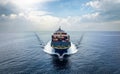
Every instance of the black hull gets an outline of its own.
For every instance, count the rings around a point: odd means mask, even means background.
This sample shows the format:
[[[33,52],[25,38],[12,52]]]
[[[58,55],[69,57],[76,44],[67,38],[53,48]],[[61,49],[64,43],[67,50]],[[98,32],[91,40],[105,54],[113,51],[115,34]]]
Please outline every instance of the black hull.
[[[70,42],[51,42],[51,44],[52,48],[56,51],[54,52],[57,53],[61,56],[65,53],[67,53],[69,48],[70,48],[71,44]]]
[[[68,49],[55,49],[55,53],[58,53],[61,57],[65,52],[66,54]]]

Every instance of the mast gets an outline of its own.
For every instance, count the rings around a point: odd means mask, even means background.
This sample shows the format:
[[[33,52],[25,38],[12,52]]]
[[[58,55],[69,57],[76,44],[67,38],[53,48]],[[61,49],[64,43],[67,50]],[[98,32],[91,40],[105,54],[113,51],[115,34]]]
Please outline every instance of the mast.
[[[61,30],[61,26],[59,26],[59,30]]]

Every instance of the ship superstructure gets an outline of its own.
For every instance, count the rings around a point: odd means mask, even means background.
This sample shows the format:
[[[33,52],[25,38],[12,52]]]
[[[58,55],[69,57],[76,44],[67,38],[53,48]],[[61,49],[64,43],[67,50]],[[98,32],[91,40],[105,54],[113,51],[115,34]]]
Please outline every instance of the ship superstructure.
[[[70,38],[70,36],[64,31],[60,28],[56,31],[54,32],[56,33],[53,33],[51,42],[51,46],[55,51],[56,54],[57,52],[60,56],[64,54],[65,52],[66,54],[71,45]]]

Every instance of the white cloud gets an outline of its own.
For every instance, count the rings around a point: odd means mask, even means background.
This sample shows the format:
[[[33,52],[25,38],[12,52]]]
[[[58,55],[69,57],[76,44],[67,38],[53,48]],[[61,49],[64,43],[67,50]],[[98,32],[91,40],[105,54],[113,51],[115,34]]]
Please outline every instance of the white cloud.
[[[30,10],[35,8],[33,7],[36,6],[37,3],[39,3],[39,8],[45,3],[54,1],[56,0],[10,0],[13,4],[17,6],[21,9],[26,9],[24,10],[28,9]]]
[[[16,13],[12,13],[8,15],[4,14],[1,14],[0,19],[0,21],[3,20],[0,23],[2,26],[0,29],[2,28],[3,30],[21,30],[25,31],[42,30],[54,30],[60,26],[62,26],[63,29],[68,30],[120,30],[120,23],[119,21],[120,17],[118,16],[120,13],[119,14],[120,8],[119,10],[120,4],[120,0],[112,1],[114,0],[94,0],[87,3],[85,4],[88,6],[92,7],[95,11],[94,13],[90,13],[80,16],[69,16],[64,18],[53,16],[52,17],[51,12],[44,11],[38,10],[28,9],[28,11]],[[55,0],[36,0],[35,4],[38,1],[38,2],[45,3],[49,1],[53,1]],[[109,20],[111,18],[113,19],[117,18],[119,20],[110,21],[106,21],[107,18]],[[9,2],[11,0],[5,0]],[[4,2],[5,5],[8,2]],[[22,0],[17,0],[20,1],[24,1]],[[31,0],[32,3],[33,0]],[[25,0],[27,1],[29,0]],[[115,16],[117,17],[114,17]],[[112,18],[113,17],[115,18]]]
[[[57,1],[59,0],[0,0],[0,6],[1,10],[0,13],[2,11],[3,12],[4,10],[4,13],[7,13],[7,11],[15,12],[16,13],[22,12],[23,13],[27,13],[31,12],[34,13],[38,13],[38,12],[34,12],[36,11],[40,10],[38,11],[42,10],[42,8],[46,7],[44,5],[49,2]],[[40,13],[42,13],[40,14],[47,13],[45,11],[43,12],[39,12]],[[8,13],[11,14],[10,12]]]
[[[13,19],[14,19],[18,16],[15,14],[10,14],[10,18]]]
[[[0,0],[0,5],[5,5],[9,3],[11,1],[9,0]]]
[[[104,31],[107,30],[119,30],[120,26],[120,24],[119,26],[120,22],[119,21],[103,22],[95,22],[93,20],[100,15],[97,13],[90,15],[90,14],[82,16],[74,17],[69,16],[65,18],[62,18],[49,15],[39,15],[41,16],[35,15],[28,15],[21,13],[17,14],[12,14],[8,16],[4,14],[3,15],[2,14],[0,18],[4,19],[5,20],[4,22],[0,22],[0,26],[1,24],[2,26],[1,28],[5,31],[39,31],[43,30],[47,31],[51,30],[55,30],[60,26],[64,29],[68,31],[68,30],[72,31],[71,30],[75,31],[74,30],[80,31],[79,30],[85,31],[83,30],[87,31],[91,31],[95,30],[93,31],[100,30]],[[89,19],[90,21],[90,17],[94,17],[94,19],[91,19],[94,22],[86,22],[88,21],[84,22],[86,21],[83,22],[83,18],[84,20],[86,19],[88,20]]]
[[[53,1],[57,1],[55,0],[0,0],[0,4],[7,5],[5,4],[12,3],[18,5],[22,5],[20,6],[24,5],[28,5],[36,3],[44,3]]]
[[[82,15],[82,19],[81,20],[85,22],[89,22],[87,23],[92,22],[97,22],[101,21],[101,17],[99,13],[100,12],[95,12],[97,13],[94,13]]]
[[[88,2],[87,1],[86,6],[89,6],[93,8],[94,10],[94,12],[99,12],[99,15],[103,18],[100,18],[104,21],[109,21],[120,20],[120,16],[117,15],[120,15],[119,11],[120,13],[120,0],[94,0],[92,1]]]
[[[86,3],[87,6],[92,6],[90,7],[94,8],[98,10],[110,10],[114,7],[119,7],[120,6],[119,3],[120,5],[120,0],[94,0]]]
[[[90,6],[94,8],[100,8],[101,5],[100,4],[98,0],[96,1],[91,1],[87,3],[86,2],[86,6]]]
[[[50,14],[50,12],[44,11],[30,11],[30,12],[26,14],[36,16],[46,15]]]
[[[24,13],[18,13],[18,16],[25,16]]]
[[[36,16],[30,15],[32,16],[28,16],[28,20],[34,23],[34,26],[38,29],[44,30],[48,30],[53,29],[58,23],[59,19],[60,18],[49,15]]]
[[[109,12],[107,11],[113,12],[119,10],[120,10],[119,7],[120,9],[120,0],[92,0],[94,1],[87,2],[86,5],[89,6],[90,6],[96,10],[102,12]]]
[[[3,29],[5,31],[9,31],[7,30],[14,31],[19,31],[17,30],[25,31],[30,30],[28,31],[41,30],[51,30],[56,27],[57,27],[58,21],[59,23],[59,18],[54,16],[48,15],[39,15],[41,16],[35,15],[31,15],[29,14],[27,15],[23,13],[18,13],[20,14],[14,14],[6,15],[4,14],[0,16],[0,22],[1,20],[0,25],[1,26],[0,29]],[[19,29],[16,29],[17,28]]]
[[[5,17],[7,15],[3,14],[2,13],[1,17]]]

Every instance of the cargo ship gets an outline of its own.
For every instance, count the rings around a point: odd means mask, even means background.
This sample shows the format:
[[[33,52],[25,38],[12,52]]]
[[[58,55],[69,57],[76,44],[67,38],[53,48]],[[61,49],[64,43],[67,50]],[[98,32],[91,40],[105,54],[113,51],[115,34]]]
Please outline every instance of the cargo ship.
[[[71,46],[70,37],[66,32],[61,29],[61,27],[59,27],[59,29],[53,33],[52,37],[50,38],[52,38],[51,41],[51,47],[55,50],[53,51],[61,56],[63,56],[66,52],[67,54],[68,50]]]

